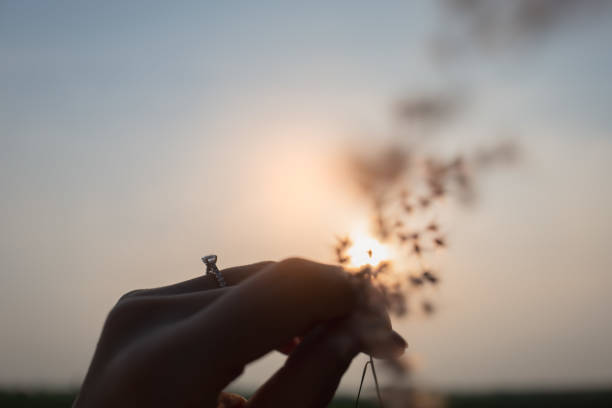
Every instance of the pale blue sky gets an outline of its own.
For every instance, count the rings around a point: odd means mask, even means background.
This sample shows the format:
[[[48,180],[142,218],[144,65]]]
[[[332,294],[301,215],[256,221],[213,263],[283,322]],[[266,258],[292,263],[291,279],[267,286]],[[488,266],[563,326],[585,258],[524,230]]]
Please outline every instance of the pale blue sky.
[[[465,84],[472,105],[452,130],[451,146],[469,146],[502,128],[517,132],[528,153],[521,167],[483,179],[483,198],[477,212],[458,212],[445,283],[439,291],[443,310],[430,322],[398,322],[415,353],[423,357],[422,382],[447,387],[595,384],[612,380],[611,327],[608,318],[611,256],[609,164],[612,96],[609,16],[598,16],[587,25],[574,24],[536,44],[490,55],[476,53],[453,69],[441,69],[430,63],[425,45],[438,22],[432,2],[159,2],[54,2],[12,1],[0,3],[0,325],[0,384],[77,384],[84,374],[106,311],[122,293],[134,288],[164,284],[200,274],[199,255],[217,250],[224,266],[298,254],[328,260],[333,233],[342,233],[362,208],[330,178],[328,165],[336,149],[352,134],[377,136],[389,129],[388,110],[395,99],[412,90],[441,89],[451,78]],[[248,371],[243,384],[252,385],[260,372],[280,363],[273,358]],[[350,390],[359,374],[354,366],[343,387]],[[486,246],[486,256],[476,256]]]

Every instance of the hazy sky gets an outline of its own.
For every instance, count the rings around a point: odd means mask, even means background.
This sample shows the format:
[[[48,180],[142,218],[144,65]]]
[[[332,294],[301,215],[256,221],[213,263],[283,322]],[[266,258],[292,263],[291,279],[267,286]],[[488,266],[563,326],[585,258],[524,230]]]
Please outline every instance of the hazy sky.
[[[169,284],[204,272],[199,257],[215,251],[224,266],[297,255],[330,262],[334,234],[345,232],[365,216],[365,208],[333,172],[336,151],[356,134],[360,144],[374,143],[388,128],[390,103],[406,93],[445,86],[449,73],[431,63],[425,45],[440,21],[431,2],[230,2],[124,2],[0,2],[0,384],[79,384],[85,372],[107,310],[129,289]],[[503,129],[517,134],[525,152],[518,166],[497,171],[480,179],[480,200],[474,209],[455,209],[442,284],[436,296],[441,308],[433,320],[416,319],[396,322],[420,362],[418,381],[440,387],[552,386],[609,384],[612,379],[612,319],[612,285],[611,151],[612,59],[609,46],[612,30],[601,15],[587,25],[573,24],[536,44],[498,53],[475,55],[451,72],[466,85],[471,107],[441,144],[468,148]],[[238,386],[255,385],[262,371],[272,371],[282,360],[275,355],[249,369]],[[355,363],[342,386],[352,391],[361,370]]]

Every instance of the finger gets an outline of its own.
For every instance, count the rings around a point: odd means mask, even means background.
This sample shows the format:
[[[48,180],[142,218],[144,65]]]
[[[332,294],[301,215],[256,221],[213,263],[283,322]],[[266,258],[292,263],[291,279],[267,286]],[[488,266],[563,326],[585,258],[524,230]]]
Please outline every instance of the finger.
[[[162,327],[177,323],[201,311],[218,299],[233,290],[230,286],[203,291],[173,295],[153,295],[128,298],[119,303],[111,312],[105,324],[105,331],[110,331],[114,333],[121,333],[121,337],[124,341],[158,327]],[[291,341],[277,349],[281,352],[289,355],[301,341],[301,337],[294,337]],[[111,349],[111,345],[106,348]]]
[[[287,343],[278,348],[277,350],[282,353],[288,355],[292,353],[295,349],[301,342],[302,338],[298,336],[295,336]]]
[[[123,348],[127,344],[142,337],[143,333],[153,333],[160,329],[173,325],[197,313],[233,289],[229,287],[177,295],[155,296],[140,296],[128,298],[120,301],[111,311],[106,319],[103,330],[103,336],[107,339],[104,348],[104,355],[110,356]]]
[[[218,284],[214,276],[210,275],[203,275],[198,277],[171,285],[149,289],[141,289],[130,292],[123,296],[122,300],[129,298],[145,296],[175,295],[219,288]],[[259,272],[266,267],[275,263],[270,261],[266,261],[248,265],[233,267],[222,270],[221,272],[228,286],[236,285]]]
[[[177,355],[183,354],[184,358],[171,360],[167,364],[178,365],[176,369],[216,390],[221,389],[241,372],[247,363],[282,345],[320,323],[348,315],[356,307],[357,294],[349,276],[339,268],[299,259],[289,259],[267,267],[254,278],[248,280],[220,298],[204,310],[168,329],[165,334],[165,342],[160,343],[165,359],[175,350]]]
[[[125,338],[130,332],[141,333],[143,329],[175,323],[189,317],[205,308],[233,289],[228,287],[203,291],[173,295],[156,295],[138,296],[125,299],[118,303],[109,315],[105,329],[109,329],[115,332],[121,332]],[[109,324],[113,326],[108,328]]]
[[[237,394],[225,392],[219,394],[216,408],[240,408],[245,407],[247,402],[245,398]]]
[[[359,303],[359,307],[346,320],[345,326],[358,338],[363,346],[363,351],[376,357],[385,359],[398,357],[398,350],[402,354],[404,348],[408,346],[404,339],[397,333],[392,330],[391,320],[385,305],[385,298],[382,292],[367,281],[358,283],[361,285],[363,301]],[[399,346],[399,349],[393,347],[394,343]]]

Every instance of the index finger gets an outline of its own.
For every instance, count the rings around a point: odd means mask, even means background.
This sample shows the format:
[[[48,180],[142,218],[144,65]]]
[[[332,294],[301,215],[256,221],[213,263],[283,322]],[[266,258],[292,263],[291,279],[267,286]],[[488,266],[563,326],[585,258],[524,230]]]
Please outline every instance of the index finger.
[[[215,277],[211,275],[203,275],[191,279],[166,286],[148,289],[140,289],[132,291],[123,296],[122,299],[135,297],[146,296],[175,295],[183,294],[206,290],[214,289],[218,287]],[[223,269],[221,272],[228,286],[236,285],[259,272],[270,265],[275,263],[271,261],[265,261],[252,264]]]

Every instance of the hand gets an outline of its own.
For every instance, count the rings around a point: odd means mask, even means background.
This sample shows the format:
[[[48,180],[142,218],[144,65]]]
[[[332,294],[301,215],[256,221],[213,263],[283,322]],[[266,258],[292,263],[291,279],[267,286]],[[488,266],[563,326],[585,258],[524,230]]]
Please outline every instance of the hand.
[[[133,291],[123,296],[109,314],[87,375],[74,407],[186,407],[249,406],[254,408],[290,406],[295,407],[324,407],[332,398],[340,380],[353,358],[362,350],[380,357],[392,357],[402,354],[406,344],[400,336],[392,330],[388,316],[374,289],[351,277],[339,268],[299,259],[289,259],[278,263],[269,262],[227,269],[222,272],[229,287],[217,288],[214,277],[204,276],[162,288]],[[221,392],[227,385],[242,373],[245,365],[271,351],[282,347],[291,352],[284,366],[263,385],[249,401]]]

